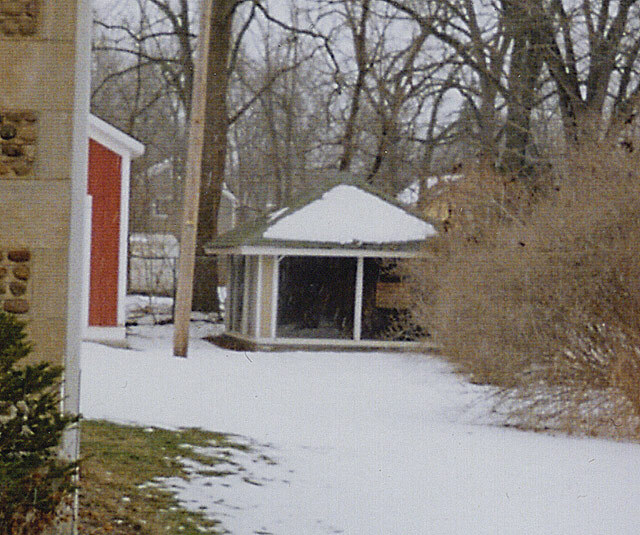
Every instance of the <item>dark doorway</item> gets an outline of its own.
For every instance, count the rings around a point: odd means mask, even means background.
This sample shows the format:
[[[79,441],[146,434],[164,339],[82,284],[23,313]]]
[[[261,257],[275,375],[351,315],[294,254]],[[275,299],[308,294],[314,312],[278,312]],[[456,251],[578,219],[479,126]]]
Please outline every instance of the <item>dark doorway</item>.
[[[406,287],[403,283],[396,259],[364,258],[363,272],[362,339],[367,340],[405,340],[415,338],[411,334],[406,332],[406,320],[409,296]]]
[[[277,332],[278,338],[353,339],[353,334],[356,264],[356,258],[332,257],[285,257],[279,264],[279,286]]]

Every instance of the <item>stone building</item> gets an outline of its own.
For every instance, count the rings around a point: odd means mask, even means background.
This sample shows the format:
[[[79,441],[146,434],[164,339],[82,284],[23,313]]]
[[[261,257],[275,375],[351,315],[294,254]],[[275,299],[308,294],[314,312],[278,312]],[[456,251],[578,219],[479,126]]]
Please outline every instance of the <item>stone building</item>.
[[[79,361],[82,309],[83,203],[86,190],[87,162],[87,131],[91,16],[89,0],[0,0],[0,130],[0,309],[18,314],[27,321],[30,338],[34,344],[33,359],[45,359],[65,366],[64,406],[67,411],[77,412],[79,399]],[[65,451],[70,456],[77,454],[78,436],[71,432],[66,438]]]

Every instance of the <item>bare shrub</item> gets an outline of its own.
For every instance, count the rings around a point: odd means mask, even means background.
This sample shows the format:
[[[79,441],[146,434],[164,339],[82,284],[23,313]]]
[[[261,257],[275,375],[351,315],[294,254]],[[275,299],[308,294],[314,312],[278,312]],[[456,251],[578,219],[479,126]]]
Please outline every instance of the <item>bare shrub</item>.
[[[636,426],[640,411],[640,163],[636,155],[602,144],[577,150],[540,177],[533,190],[488,171],[469,169],[464,179],[451,186],[450,197],[454,209],[448,230],[432,245],[436,258],[413,267],[413,279],[419,289],[429,288],[431,306],[415,307],[413,320],[432,327],[445,355],[474,380],[508,389],[511,408],[514,392],[529,414],[538,413],[537,421],[557,427],[581,428],[580,422],[597,413],[603,418],[623,423],[627,431]],[[588,432],[601,427],[591,421]]]

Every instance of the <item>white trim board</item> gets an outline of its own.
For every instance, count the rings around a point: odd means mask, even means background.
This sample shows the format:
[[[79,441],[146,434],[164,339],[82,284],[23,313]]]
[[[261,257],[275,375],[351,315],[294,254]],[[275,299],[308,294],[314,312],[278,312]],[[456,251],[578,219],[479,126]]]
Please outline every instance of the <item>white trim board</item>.
[[[242,297],[243,301],[241,323],[241,328],[244,333],[248,333],[250,296],[250,268],[251,256],[245,257],[243,275],[243,295]]]
[[[82,301],[82,316],[83,336],[86,335],[87,328],[89,327],[89,310],[90,288],[91,251],[92,219],[92,196],[86,193],[84,211],[85,216],[84,223],[85,227],[84,232],[83,274]]]
[[[121,156],[131,158],[136,158],[142,155],[145,150],[145,146],[137,140],[97,117],[93,115],[89,115],[89,138],[111,150]]]
[[[120,191],[120,212],[119,245],[117,304],[117,323],[120,327],[126,323],[126,309],[125,304],[127,292],[127,284],[128,274],[127,270],[128,256],[129,207],[130,197],[130,179],[131,159],[128,157],[123,157],[121,162]]]
[[[359,340],[347,339],[319,339],[297,338],[269,338],[249,336],[233,331],[226,331],[224,334],[258,346],[287,347],[294,347],[307,346],[311,348],[328,347],[335,347],[371,349],[387,349],[428,350],[433,350],[437,349],[437,344],[423,341],[407,341],[377,340],[363,339]]]
[[[392,258],[433,258],[432,254],[425,251],[401,251],[383,250],[328,248],[330,249],[313,248],[307,248],[260,246],[239,246],[231,248],[206,248],[207,254],[226,255],[242,255],[246,256],[255,255],[280,256],[308,256],[341,257]]]

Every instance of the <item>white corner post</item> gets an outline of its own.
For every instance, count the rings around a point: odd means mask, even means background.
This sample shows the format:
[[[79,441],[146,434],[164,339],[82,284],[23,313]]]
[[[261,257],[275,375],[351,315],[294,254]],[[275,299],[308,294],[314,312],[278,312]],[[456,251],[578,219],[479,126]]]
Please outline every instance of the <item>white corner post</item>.
[[[89,1],[80,0],[76,3],[75,58],[74,100],[71,169],[71,199],[68,274],[66,338],[63,405],[63,411],[72,414],[79,414],[80,392],[80,366],[81,342],[84,329],[84,303],[82,298],[84,285],[85,231],[86,201],[88,162],[88,126],[90,89],[91,13]],[[76,459],[79,453],[79,432],[76,425],[65,432],[63,439],[63,451],[69,458]]]
[[[255,318],[254,335],[257,339],[260,337],[261,327],[261,323],[262,295],[263,271],[263,255],[259,255],[257,258],[257,276],[256,287]]]
[[[272,274],[272,285],[271,308],[270,337],[271,339],[275,339],[277,335],[277,316],[278,308],[279,286],[279,266],[283,256],[274,256],[274,262]]]
[[[84,216],[84,242],[83,265],[82,305],[82,318],[81,323],[83,330],[83,338],[87,335],[89,328],[89,308],[90,286],[91,247],[92,221],[92,195],[85,195]]]
[[[127,278],[128,248],[129,216],[130,181],[131,165],[131,153],[126,156],[121,158],[121,171],[120,182],[121,186],[120,215],[119,258],[117,296],[117,327],[124,327],[126,322],[126,312]]]
[[[230,318],[233,314],[234,303],[231,296],[234,292],[236,276],[235,271],[235,258],[231,255],[227,257],[228,266],[228,270],[227,295],[225,300],[224,313],[224,319],[225,331],[230,332],[232,323]],[[221,258],[219,255],[217,258]]]
[[[362,305],[363,299],[363,285],[364,263],[364,258],[358,255],[357,259],[356,270],[355,293],[354,318],[353,335],[353,339],[357,341],[361,340]]]
[[[244,335],[248,335],[249,327],[248,329],[249,321],[250,293],[250,267],[252,256],[245,256],[243,278],[244,278],[243,285],[243,299],[241,323],[241,333]]]
[[[91,30],[91,6],[89,0],[77,0],[76,11],[74,75],[73,123],[71,164],[70,207],[67,283],[67,309],[64,366],[64,375],[62,387],[62,409],[66,414],[78,415],[80,407],[80,377],[81,343],[85,325],[84,303],[83,296],[85,284],[84,262],[87,245],[85,241],[86,225],[85,221],[87,205],[86,201],[88,166],[88,126],[90,91]],[[80,452],[80,430],[78,425],[73,425],[65,430],[62,440],[62,455],[71,460],[78,460]],[[79,504],[79,495],[77,489],[74,494],[69,525],[65,526],[66,520],[60,527],[60,533],[78,534],[77,523]],[[73,479],[78,477],[77,469]]]

